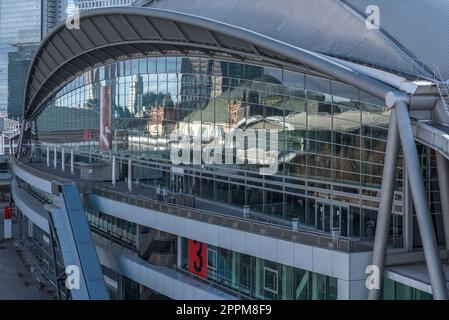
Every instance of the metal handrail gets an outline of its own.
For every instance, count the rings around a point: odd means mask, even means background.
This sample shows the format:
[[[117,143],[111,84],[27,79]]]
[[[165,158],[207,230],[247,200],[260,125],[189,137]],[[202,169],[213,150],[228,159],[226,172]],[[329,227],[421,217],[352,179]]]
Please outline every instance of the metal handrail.
[[[91,191],[95,194],[102,196],[121,202],[136,206],[159,211],[170,214],[176,215],[195,220],[204,221],[214,224],[229,227],[276,238],[328,248],[332,245],[334,250],[349,252],[362,251],[370,251],[371,247],[349,238],[345,237],[341,237],[334,239],[330,236],[317,232],[312,232],[301,230],[295,230],[248,219],[221,214],[200,209],[184,207],[174,204],[163,202],[142,196],[126,194],[118,191],[108,189],[103,187],[93,186]]]
[[[98,182],[94,182],[76,181],[81,190],[86,190],[88,185],[92,188],[92,193],[136,206],[160,211],[166,213],[181,216],[187,218],[232,228],[270,237],[336,250],[346,252],[356,252],[369,251],[373,248],[368,244],[345,237],[331,238],[333,237],[316,231],[295,230],[262,222],[255,222],[254,220],[217,213],[195,208],[186,207],[171,203],[163,202],[139,195],[133,195],[109,189],[103,186]],[[67,180],[60,177],[34,168],[19,160],[14,159],[13,163],[41,178],[58,182],[63,182]]]

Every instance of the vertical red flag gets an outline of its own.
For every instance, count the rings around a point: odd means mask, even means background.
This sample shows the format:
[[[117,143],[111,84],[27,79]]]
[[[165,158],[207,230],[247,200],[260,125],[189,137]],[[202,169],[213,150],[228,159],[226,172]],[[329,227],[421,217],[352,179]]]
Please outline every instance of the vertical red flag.
[[[89,141],[91,138],[91,134],[89,129],[83,129],[83,141]]]
[[[5,206],[4,209],[4,218],[5,220],[10,219],[12,219],[12,208],[9,206]]]
[[[4,209],[4,233],[3,238],[6,239],[11,239],[12,237],[12,208],[9,206],[5,206]]]

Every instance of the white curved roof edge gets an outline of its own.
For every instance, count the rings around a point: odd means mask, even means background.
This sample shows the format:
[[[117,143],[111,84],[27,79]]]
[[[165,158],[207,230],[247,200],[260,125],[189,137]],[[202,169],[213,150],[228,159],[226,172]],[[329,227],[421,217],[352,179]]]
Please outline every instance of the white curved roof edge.
[[[393,87],[410,94],[438,94],[438,90],[435,83],[429,80],[418,79],[414,81],[411,81],[403,77],[381,70],[351,62],[343,60],[338,58],[322,55],[324,57],[330,60],[332,60],[340,64],[348,67],[356,71],[361,72],[371,77],[387,84]]]

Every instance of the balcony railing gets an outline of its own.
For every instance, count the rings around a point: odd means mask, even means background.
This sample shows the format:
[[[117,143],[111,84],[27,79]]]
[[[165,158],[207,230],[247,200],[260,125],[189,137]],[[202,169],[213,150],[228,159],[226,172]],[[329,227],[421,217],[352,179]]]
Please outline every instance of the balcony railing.
[[[358,252],[371,251],[373,247],[371,243],[355,239],[340,237],[335,238],[330,235],[318,232],[307,230],[294,230],[290,228],[252,220],[244,218],[194,208],[186,207],[166,202],[159,201],[142,195],[134,195],[114,190],[100,182],[96,182],[76,180],[78,186],[81,193],[92,193],[102,197],[121,202],[134,206],[157,211],[185,218],[221,226],[252,233],[293,242],[345,252]],[[65,178],[36,169],[24,162],[18,160],[14,160],[14,164],[31,173],[34,175],[47,180],[59,182],[66,180]]]
[[[141,196],[127,194],[104,187],[99,187],[92,185],[91,189],[93,194],[130,205],[157,211],[181,217],[204,222],[243,231],[299,243],[341,251],[348,252],[354,252],[369,251],[373,248],[369,245],[371,244],[346,238],[340,238],[334,239],[328,235],[300,230],[294,230],[265,223],[256,222],[248,219],[220,214],[199,209],[183,207],[175,204],[167,203]]]

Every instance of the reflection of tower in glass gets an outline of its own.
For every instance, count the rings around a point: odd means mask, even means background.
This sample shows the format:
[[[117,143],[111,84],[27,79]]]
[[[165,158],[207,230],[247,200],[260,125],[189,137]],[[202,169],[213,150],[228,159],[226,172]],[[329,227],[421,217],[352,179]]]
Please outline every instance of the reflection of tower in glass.
[[[130,113],[134,115],[138,115],[142,113],[143,111],[142,97],[143,87],[143,81],[142,76],[138,75],[133,75],[132,77],[132,81],[130,85],[128,95],[129,93],[128,105],[128,109]]]
[[[91,83],[94,83],[94,79],[93,72],[88,72],[84,75],[86,76],[87,83],[89,83],[86,87],[85,100],[85,104],[86,104],[88,108],[94,108],[95,106],[95,96],[96,98],[95,92],[95,88],[93,84]]]
[[[222,78],[218,77],[215,81],[215,77],[211,77],[212,74],[221,74],[221,66],[220,62],[214,62],[208,59],[193,57],[182,59],[181,68],[182,75],[181,84],[181,102],[184,108],[192,109],[195,108],[202,108],[206,106],[211,97],[214,97],[214,94],[221,94],[222,90]]]
[[[211,72],[212,74],[211,78],[212,82],[212,89],[211,96],[210,96],[213,100],[213,98],[221,96],[223,92],[222,87],[223,89],[223,78],[222,73],[221,62],[217,61],[213,61],[211,68]]]

